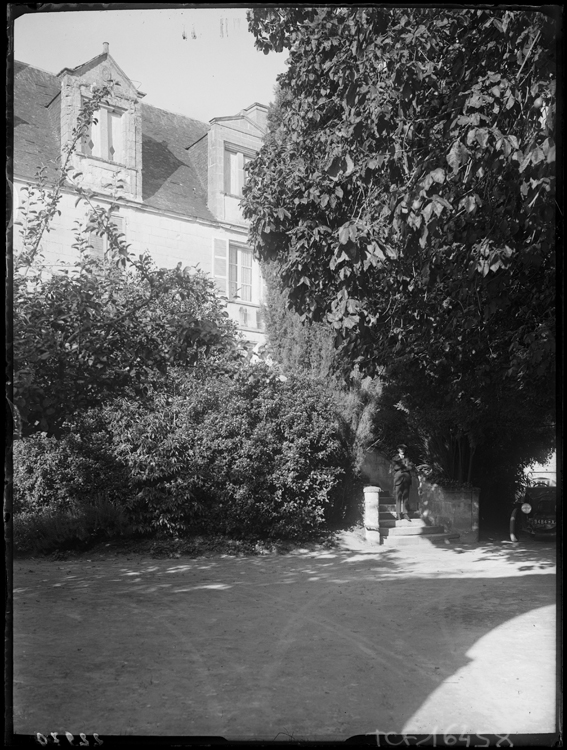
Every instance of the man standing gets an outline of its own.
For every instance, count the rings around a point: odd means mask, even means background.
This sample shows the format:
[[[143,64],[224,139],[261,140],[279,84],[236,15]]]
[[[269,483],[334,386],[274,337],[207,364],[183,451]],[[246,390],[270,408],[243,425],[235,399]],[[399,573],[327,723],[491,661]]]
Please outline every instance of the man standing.
[[[412,482],[411,472],[414,468],[412,463],[405,456],[407,446],[402,444],[397,447],[398,454],[392,460],[391,470],[394,474],[394,494],[396,506],[396,515],[399,520],[404,519],[410,521],[409,512],[409,495]]]

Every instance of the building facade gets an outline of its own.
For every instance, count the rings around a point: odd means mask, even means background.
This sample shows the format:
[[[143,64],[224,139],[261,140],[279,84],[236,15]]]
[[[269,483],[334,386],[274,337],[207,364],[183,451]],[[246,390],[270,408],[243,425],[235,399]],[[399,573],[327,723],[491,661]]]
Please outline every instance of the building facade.
[[[113,221],[136,256],[147,251],[159,267],[195,266],[214,277],[219,292],[227,301],[227,309],[248,341],[254,344],[264,340],[261,310],[263,287],[260,269],[247,242],[247,227],[239,207],[245,176],[245,166],[260,149],[266,128],[267,106],[255,103],[234,116],[214,118],[209,124],[142,103],[144,96],[110,55],[106,43],[101,54],[80,66],[54,75],[17,61],[14,67],[14,213],[16,222],[22,205],[22,189],[35,182],[38,168],[45,168],[48,178],[55,179],[83,102],[91,96],[93,85],[111,83],[113,91],[72,157],[80,184],[93,192],[93,204],[104,207],[117,203]],[[72,187],[65,189],[59,207],[62,215],[55,217],[41,244],[45,261],[55,269],[77,259],[72,246],[77,228],[88,219],[89,208],[77,202]],[[93,235],[90,239],[93,253],[104,255],[106,239]],[[14,231],[14,244],[17,249],[20,236]]]

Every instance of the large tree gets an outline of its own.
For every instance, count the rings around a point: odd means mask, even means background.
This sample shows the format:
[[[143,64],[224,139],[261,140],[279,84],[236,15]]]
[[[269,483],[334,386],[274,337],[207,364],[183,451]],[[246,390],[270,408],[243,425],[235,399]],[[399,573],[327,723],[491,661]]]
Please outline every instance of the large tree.
[[[415,409],[420,389],[427,402],[420,411],[432,439],[441,423],[445,446],[456,440],[469,451],[467,477],[476,445],[498,428],[495,405],[522,403],[549,424],[553,419],[555,316],[555,245],[557,238],[555,187],[555,22],[543,13],[519,11],[328,7],[256,9],[249,12],[249,25],[263,51],[289,49],[288,71],[279,78],[280,102],[264,147],[251,166],[243,204],[255,250],[261,259],[276,261],[291,304],[305,319],[329,321],[336,330],[338,345],[368,374],[384,368],[402,392],[402,404]]]

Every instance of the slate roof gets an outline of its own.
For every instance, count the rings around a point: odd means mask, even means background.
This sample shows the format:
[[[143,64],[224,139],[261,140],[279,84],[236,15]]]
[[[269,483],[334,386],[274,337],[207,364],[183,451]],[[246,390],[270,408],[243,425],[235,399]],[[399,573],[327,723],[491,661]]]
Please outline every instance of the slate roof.
[[[208,130],[210,125],[142,103],[142,179],[143,203],[148,206],[214,222],[215,218],[207,207]],[[32,180],[41,164],[46,166],[50,177],[55,176],[60,156],[60,82],[56,76],[21,62],[14,62],[14,170],[16,175]]]
[[[142,103],[142,180],[143,202],[157,208],[167,209],[204,219],[215,221],[207,207],[208,180],[207,173],[207,135],[210,125]],[[200,158],[202,150],[198,148],[200,143],[205,150],[205,159]]]
[[[56,168],[60,161],[60,103],[56,102],[55,97],[59,100],[60,86],[59,80],[51,74],[16,61],[14,67],[14,172],[32,180],[35,176],[38,168],[43,165],[47,167],[49,176],[53,177],[56,173]]]

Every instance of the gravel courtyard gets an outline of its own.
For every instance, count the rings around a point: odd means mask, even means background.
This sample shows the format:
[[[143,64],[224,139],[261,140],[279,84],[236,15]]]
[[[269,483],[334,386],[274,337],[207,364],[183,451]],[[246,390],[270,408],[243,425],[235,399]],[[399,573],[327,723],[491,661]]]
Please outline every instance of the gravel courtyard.
[[[107,735],[220,735],[230,739],[345,739],[354,735],[377,732],[416,733],[538,733],[554,731],[556,702],[556,577],[554,544],[534,542],[517,547],[496,541],[470,545],[371,548],[358,532],[343,533],[337,549],[300,550],[283,555],[157,559],[135,555],[89,553],[66,560],[21,559],[14,562],[14,729],[17,734],[65,732]]]

